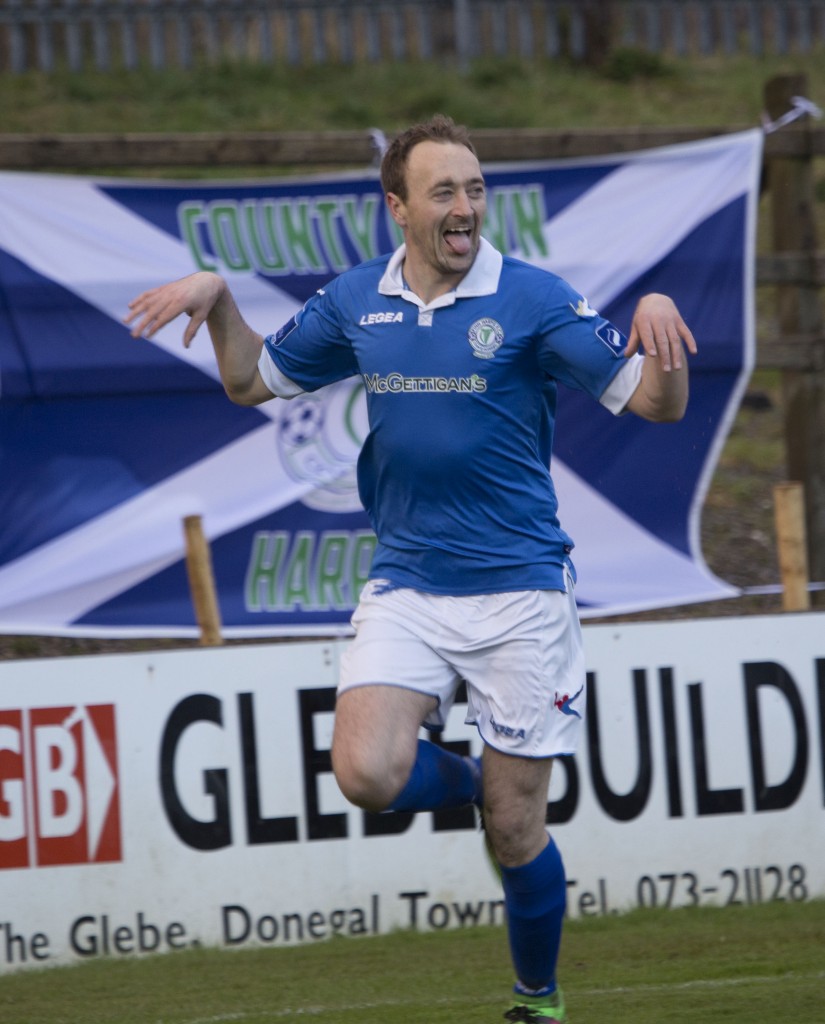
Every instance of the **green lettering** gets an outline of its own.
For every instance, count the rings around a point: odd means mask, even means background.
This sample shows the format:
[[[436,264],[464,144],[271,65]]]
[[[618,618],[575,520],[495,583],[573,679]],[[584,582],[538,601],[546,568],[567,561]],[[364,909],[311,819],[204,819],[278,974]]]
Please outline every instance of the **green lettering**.
[[[508,252],[507,223],[505,204],[506,200],[506,194],[504,189],[492,190],[488,195],[487,212],[483,230],[484,237],[499,251],[503,253]]]
[[[248,611],[275,611],[278,607],[278,577],[289,534],[282,532],[260,531],[255,534],[245,581],[245,606]]]
[[[298,606],[306,610],[343,610],[354,607],[367,580],[376,543],[375,535],[369,530],[351,532],[330,531],[317,535],[311,531],[302,531],[293,535],[284,531],[259,531],[253,537],[245,582],[245,608],[251,612],[270,612],[287,610]]]
[[[360,262],[371,259],[378,255],[377,248],[376,227],[377,215],[379,208],[379,198],[374,195],[364,195],[361,207],[361,213],[359,217],[359,204],[357,198],[349,196],[343,198],[342,204],[344,220],[348,234],[356,248]]]
[[[363,398],[365,389],[363,383],[358,383],[351,392],[345,408],[343,420],[345,431],[354,444],[360,449],[364,441],[364,436],[360,429],[356,429],[355,418],[358,404]]]
[[[543,189],[536,184],[513,192],[511,197],[515,235],[515,247],[519,249],[527,260],[532,255],[544,257],[549,255],[543,229],[546,213],[543,201]]]
[[[198,201],[187,201],[179,205],[177,213],[180,232],[198,268],[205,271],[215,271],[218,267],[207,255],[202,246],[200,233],[197,229],[197,225],[204,220],[204,205]]]
[[[322,535],[316,565],[316,598],[318,607],[340,609],[349,607],[344,595],[344,573],[346,566],[346,557],[349,544],[349,534],[345,533],[326,532]]]
[[[288,608],[298,605],[306,609],[314,606],[311,591],[311,575],[310,571],[314,544],[314,533],[307,531],[302,531],[295,535],[293,545],[284,571],[283,582],[283,607]]]
[[[483,231],[484,235],[496,249],[504,253],[518,251],[527,259],[532,255],[547,257],[549,252],[543,230],[546,217],[542,186],[535,184],[523,187],[504,187],[491,190],[488,196],[487,214]]]
[[[322,240],[330,257],[330,261],[333,269],[339,272],[345,269],[349,266],[340,244],[335,218],[338,213],[338,203],[335,198],[317,200],[315,205]]]
[[[301,200],[294,203],[287,201],[280,203],[281,236],[288,254],[290,263],[296,273],[320,273],[326,269],[322,261],[314,240],[309,217],[309,207],[306,200]]]
[[[234,271],[247,271],[253,268],[246,252],[240,227],[240,219],[237,203],[233,201],[211,203],[209,214],[211,236],[218,255],[226,267]]]
[[[288,272],[289,268],[281,250],[274,224],[275,205],[270,199],[260,203],[254,200],[249,200],[244,203],[244,209],[247,234],[254,254],[256,267],[268,273],[281,274]]]

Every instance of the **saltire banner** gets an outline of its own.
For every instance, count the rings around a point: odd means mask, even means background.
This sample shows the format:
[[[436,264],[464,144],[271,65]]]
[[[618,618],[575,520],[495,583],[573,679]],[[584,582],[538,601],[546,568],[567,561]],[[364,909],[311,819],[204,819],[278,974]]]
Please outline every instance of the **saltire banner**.
[[[343,634],[369,568],[374,539],[356,493],[355,461],[366,431],[363,384],[354,378],[312,395],[252,408],[235,407],[224,395],[206,330],[187,351],[181,344],[182,320],[167,326],[151,341],[133,339],[122,322],[130,299],[145,289],[203,268],[224,274],[248,323],[263,334],[276,330],[323,284],[345,268],[395,247],[399,240],[385,209],[376,171],[247,183],[155,182],[0,172],[0,632],[60,635],[197,635],[185,564],[183,517],[201,514],[211,549],[225,636]],[[652,425],[631,416],[614,418],[591,400],[561,388],[553,465],[563,525],[576,541],[577,595],[583,616],[607,615],[735,596],[738,591],[709,572],[700,549],[700,513],[709,480],[754,362],[753,277],[755,217],[763,133],[754,130],[675,147],[594,159],[486,166],[490,208],[484,234],[497,248],[559,273],[625,331],[639,295],[656,290],[673,296],[698,340],[688,414],[680,424]]]

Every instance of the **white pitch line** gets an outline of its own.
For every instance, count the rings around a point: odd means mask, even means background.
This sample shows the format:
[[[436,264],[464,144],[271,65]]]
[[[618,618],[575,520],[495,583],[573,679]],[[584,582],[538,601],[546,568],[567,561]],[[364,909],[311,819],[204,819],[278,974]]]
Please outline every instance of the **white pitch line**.
[[[686,982],[607,987],[576,990],[576,995],[590,997],[615,996],[636,993],[732,988],[748,985],[773,985],[784,980],[825,980],[825,971],[807,973],[792,972],[780,975],[709,979],[698,979]],[[411,1006],[408,1000],[382,1000],[381,1001],[346,1004],[337,1003],[333,1006],[325,1007],[285,1008],[281,1009],[234,1013],[187,1020],[180,1024],[220,1024],[240,1020],[270,1020],[302,1016],[320,1016],[334,1013],[363,1011],[374,1009],[398,1009]],[[440,1006],[463,1005],[471,1001],[475,1003],[476,999],[452,999],[443,997],[431,1002]]]
[[[702,979],[679,983],[643,984],[631,986],[620,986],[600,989],[583,989],[577,990],[581,995],[596,996],[651,992],[682,991],[696,989],[707,989],[730,988],[755,984],[773,984],[784,981],[825,979],[825,971],[805,973],[789,972],[781,975],[763,976],[746,976],[734,978]]]

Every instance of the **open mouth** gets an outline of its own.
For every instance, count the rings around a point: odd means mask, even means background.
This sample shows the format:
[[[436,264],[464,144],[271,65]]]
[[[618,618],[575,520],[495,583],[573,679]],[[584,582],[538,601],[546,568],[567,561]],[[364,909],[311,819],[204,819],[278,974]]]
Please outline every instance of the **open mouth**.
[[[447,246],[455,255],[466,255],[470,252],[472,240],[472,234],[470,228],[449,228],[444,233],[444,239]]]

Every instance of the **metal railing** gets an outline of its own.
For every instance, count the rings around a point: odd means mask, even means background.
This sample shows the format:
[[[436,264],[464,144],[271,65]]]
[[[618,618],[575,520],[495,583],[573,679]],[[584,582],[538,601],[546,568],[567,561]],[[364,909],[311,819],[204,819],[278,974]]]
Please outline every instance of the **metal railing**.
[[[627,47],[665,55],[807,53],[825,43],[825,0],[516,0],[0,0],[0,73],[86,69],[181,68],[224,62],[301,65],[368,61],[452,59],[464,68],[475,58],[512,56],[527,60],[566,57],[584,61],[597,58],[597,49]]]

